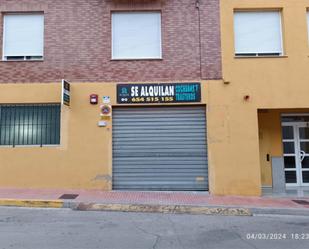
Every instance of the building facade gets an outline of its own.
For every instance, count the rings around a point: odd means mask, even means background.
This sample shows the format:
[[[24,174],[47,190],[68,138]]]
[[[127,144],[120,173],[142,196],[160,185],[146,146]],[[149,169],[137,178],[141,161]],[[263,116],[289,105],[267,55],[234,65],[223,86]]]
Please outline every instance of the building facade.
[[[0,0],[0,38],[2,46],[0,68],[0,187],[35,188],[68,188],[114,190],[171,190],[206,191],[218,195],[261,195],[263,188],[305,187],[309,185],[309,104],[307,96],[309,76],[308,17],[309,0],[258,0],[254,1],[236,0],[97,0],[83,1]]]
[[[150,190],[208,190],[216,194],[215,163],[211,163],[211,142],[207,141],[207,117],[206,106],[210,97],[209,84],[221,84],[220,12],[219,1],[171,0],[55,0],[1,0],[0,38],[2,46],[0,68],[0,187],[35,188],[72,188],[109,190],[113,189]]]
[[[217,154],[224,152],[226,156],[222,157],[216,156],[216,171],[226,170],[225,173],[230,176],[216,185],[220,188],[218,192],[237,194],[239,193],[257,195],[261,194],[261,187],[272,187],[280,177],[288,187],[307,187],[309,182],[308,161],[308,110],[309,104],[307,95],[309,74],[307,69],[309,65],[308,54],[308,15],[309,1],[303,0],[291,1],[261,0],[253,1],[237,0],[227,1],[221,0],[221,27],[222,49],[223,79],[226,84],[210,84],[211,95],[209,101],[218,108],[217,114],[225,117],[221,124],[211,131],[221,134],[221,138],[213,148],[213,152]],[[229,169],[224,166],[229,162]],[[234,190],[229,192],[226,187]],[[274,159],[279,159],[279,165]]]

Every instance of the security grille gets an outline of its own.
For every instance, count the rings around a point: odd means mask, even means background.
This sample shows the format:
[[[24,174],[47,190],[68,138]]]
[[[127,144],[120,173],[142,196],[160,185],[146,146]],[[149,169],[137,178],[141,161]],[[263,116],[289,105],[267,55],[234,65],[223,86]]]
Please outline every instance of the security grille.
[[[25,105],[15,104],[13,105],[0,105],[0,145],[10,146],[23,145],[55,145],[60,144],[60,104],[45,104]]]

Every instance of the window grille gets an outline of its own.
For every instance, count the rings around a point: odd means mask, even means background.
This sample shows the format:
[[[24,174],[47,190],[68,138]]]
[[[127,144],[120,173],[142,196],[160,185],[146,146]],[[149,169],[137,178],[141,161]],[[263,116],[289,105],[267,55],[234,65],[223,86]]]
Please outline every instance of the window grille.
[[[60,104],[38,104],[32,105],[12,104],[8,105],[0,105],[0,145],[5,146],[32,145],[60,145]]]

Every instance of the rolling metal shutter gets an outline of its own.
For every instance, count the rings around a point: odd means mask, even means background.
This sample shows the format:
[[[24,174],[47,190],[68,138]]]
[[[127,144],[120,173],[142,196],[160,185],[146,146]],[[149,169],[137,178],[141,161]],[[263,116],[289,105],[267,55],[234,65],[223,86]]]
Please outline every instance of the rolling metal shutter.
[[[113,189],[120,190],[177,190],[181,191],[188,190],[208,190],[208,182],[207,148],[206,139],[206,122],[205,107],[199,106],[176,106],[174,107],[117,107],[113,108]]]

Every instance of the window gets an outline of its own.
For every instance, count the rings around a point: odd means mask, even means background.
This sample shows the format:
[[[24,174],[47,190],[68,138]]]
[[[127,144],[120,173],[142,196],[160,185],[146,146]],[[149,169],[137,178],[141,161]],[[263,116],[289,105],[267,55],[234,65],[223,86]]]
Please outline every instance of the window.
[[[3,60],[39,60],[43,58],[44,36],[44,18],[43,14],[4,14],[3,43]]]
[[[158,12],[117,12],[112,14],[112,59],[161,59],[161,14]]]
[[[39,105],[0,105],[0,145],[12,146],[23,145],[56,145],[60,144],[60,104],[41,104]]]
[[[234,22],[235,44],[235,56],[279,56],[283,54],[282,44],[281,27],[281,15],[280,11],[265,11],[245,12],[239,11],[234,13]]]

